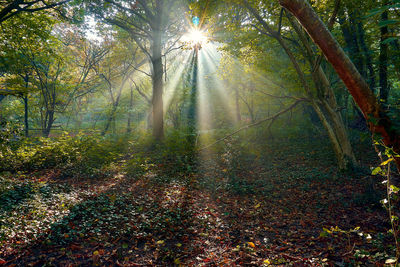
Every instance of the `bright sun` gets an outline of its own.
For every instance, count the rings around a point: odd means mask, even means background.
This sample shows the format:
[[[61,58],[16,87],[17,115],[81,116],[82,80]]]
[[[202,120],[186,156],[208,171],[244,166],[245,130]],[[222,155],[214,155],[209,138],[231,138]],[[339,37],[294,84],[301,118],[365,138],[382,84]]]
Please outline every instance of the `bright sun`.
[[[185,39],[186,39],[185,41],[195,44],[202,44],[206,42],[207,40],[207,38],[204,32],[196,29],[192,29],[186,36]]]

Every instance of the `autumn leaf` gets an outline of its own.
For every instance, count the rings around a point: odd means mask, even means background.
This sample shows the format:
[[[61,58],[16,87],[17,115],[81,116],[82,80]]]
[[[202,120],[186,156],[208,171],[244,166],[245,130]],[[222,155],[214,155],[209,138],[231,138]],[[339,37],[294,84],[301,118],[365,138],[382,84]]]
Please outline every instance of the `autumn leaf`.
[[[255,244],[252,242],[247,242],[247,243],[250,247],[255,248]]]

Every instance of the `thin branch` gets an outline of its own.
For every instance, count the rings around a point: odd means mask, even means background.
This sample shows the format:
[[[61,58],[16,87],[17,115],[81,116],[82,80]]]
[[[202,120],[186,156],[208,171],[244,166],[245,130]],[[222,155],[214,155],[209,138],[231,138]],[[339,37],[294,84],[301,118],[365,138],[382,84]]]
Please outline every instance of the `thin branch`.
[[[273,120],[285,113],[291,110],[297,106],[300,103],[304,101],[308,101],[305,99],[300,99],[296,101],[291,105],[287,108],[267,118],[261,120],[252,124],[250,124],[240,128],[237,130],[216,141],[211,144],[199,149],[199,151],[202,151],[220,142],[225,140],[230,137],[244,130],[248,129],[252,127],[257,126],[267,121]]]
[[[309,101],[305,98],[299,98],[291,96],[278,96],[267,93],[257,89],[254,89],[255,91],[270,97],[274,98],[283,99],[287,99],[298,100]]]

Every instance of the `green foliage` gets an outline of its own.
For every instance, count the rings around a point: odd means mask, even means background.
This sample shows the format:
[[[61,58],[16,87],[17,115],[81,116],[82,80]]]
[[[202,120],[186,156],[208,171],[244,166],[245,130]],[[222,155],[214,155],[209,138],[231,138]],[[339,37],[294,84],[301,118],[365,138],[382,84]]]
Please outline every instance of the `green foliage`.
[[[103,166],[113,161],[118,157],[119,153],[124,151],[123,146],[123,141],[119,140],[116,141],[103,138],[97,135],[90,135],[82,133],[74,136],[65,133],[61,136],[53,139],[40,137],[20,140],[17,145],[9,142],[5,144],[0,145],[0,157],[1,161],[0,166],[0,171],[29,171],[56,168],[60,171],[60,176],[64,177],[83,176],[91,177],[97,174]]]
[[[147,172],[150,168],[155,167],[159,168],[160,172],[162,169],[162,175],[153,177],[151,178],[153,182],[159,182],[164,183],[179,179],[190,173],[196,172],[197,168],[197,161],[196,148],[194,143],[197,136],[190,134],[190,131],[182,130],[174,130],[168,134],[163,142],[154,144],[154,140],[148,139],[142,142],[142,152],[138,152],[127,161],[125,169],[130,176],[135,177],[139,177]]]

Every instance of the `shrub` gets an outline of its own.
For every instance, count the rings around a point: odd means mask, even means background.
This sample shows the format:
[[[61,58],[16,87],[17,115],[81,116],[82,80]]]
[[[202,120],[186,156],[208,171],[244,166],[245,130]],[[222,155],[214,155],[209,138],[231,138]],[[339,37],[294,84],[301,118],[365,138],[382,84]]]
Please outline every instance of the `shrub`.
[[[91,176],[95,175],[102,167],[116,159],[124,149],[124,140],[120,139],[116,140],[108,139],[102,137],[98,135],[91,135],[80,133],[75,136],[71,136],[65,133],[57,138],[29,138],[20,140],[17,146],[4,143],[0,146],[0,171],[9,171],[13,172],[20,171],[28,171],[57,168],[61,171],[61,176],[74,176],[78,175]]]

